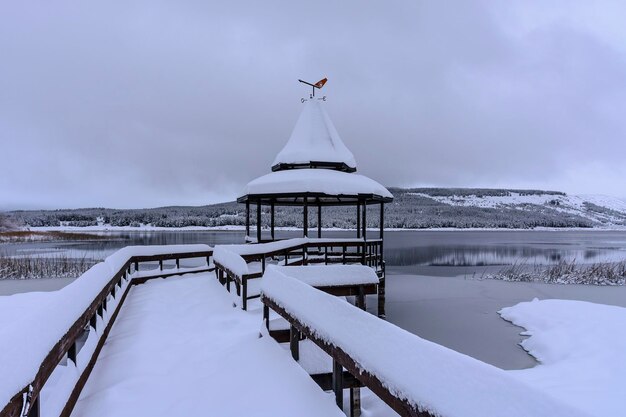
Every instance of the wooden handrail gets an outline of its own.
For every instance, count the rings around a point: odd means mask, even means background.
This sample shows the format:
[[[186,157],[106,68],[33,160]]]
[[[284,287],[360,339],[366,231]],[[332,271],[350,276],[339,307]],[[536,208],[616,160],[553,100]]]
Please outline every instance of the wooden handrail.
[[[395,411],[402,416],[413,417],[436,417],[430,413],[418,410],[416,406],[409,402],[406,398],[402,398],[392,393],[380,379],[374,374],[359,366],[353,358],[349,355],[340,347],[329,343],[317,335],[319,334],[302,322],[296,317],[289,313],[274,300],[263,293],[261,300],[266,307],[273,310],[290,323],[290,326],[295,329],[303,336],[312,341],[333,359],[333,387],[338,405],[342,407],[343,401],[343,392],[344,385],[341,380],[343,377],[343,368],[373,392]]]
[[[107,310],[107,299],[110,294],[115,298],[119,295],[118,287],[122,288],[123,280],[128,284],[108,322],[85,369],[80,376],[69,397],[63,410],[60,415],[69,417],[84,385],[97,359],[99,353],[131,286],[145,281],[145,279],[134,282],[129,276],[132,265],[137,265],[141,262],[147,262],[173,260],[186,259],[193,258],[206,258],[208,266],[213,250],[202,251],[184,252],[150,255],[130,256],[116,272],[87,308],[53,347],[43,360],[36,375],[32,381],[13,396],[0,412],[0,417],[39,417],[39,396],[46,382],[56,367],[67,356],[75,361],[76,344],[77,340],[89,326],[95,327],[97,314],[103,316],[103,311]],[[151,276],[150,278],[163,277],[172,275],[171,271]],[[178,273],[186,273],[205,272],[205,270],[191,270]]]

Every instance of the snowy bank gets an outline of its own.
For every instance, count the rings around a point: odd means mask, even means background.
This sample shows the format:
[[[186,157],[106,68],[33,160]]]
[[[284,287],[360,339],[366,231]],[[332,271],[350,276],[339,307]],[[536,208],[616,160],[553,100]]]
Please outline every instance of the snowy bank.
[[[522,347],[541,363],[532,369],[509,371],[515,378],[560,400],[598,417],[619,417],[624,415],[626,408],[626,398],[623,393],[626,382],[626,360],[624,356],[626,349],[626,308],[579,301],[559,300],[536,300],[525,302],[500,310],[501,317],[527,330],[521,334],[531,336],[521,343]]]

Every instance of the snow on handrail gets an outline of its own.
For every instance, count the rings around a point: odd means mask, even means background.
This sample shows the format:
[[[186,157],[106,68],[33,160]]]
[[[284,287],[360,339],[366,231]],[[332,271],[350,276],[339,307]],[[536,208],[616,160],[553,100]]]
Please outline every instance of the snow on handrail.
[[[130,280],[126,279],[132,263],[150,260],[162,260],[195,257],[210,257],[214,251],[209,245],[167,245],[162,246],[132,246],[121,249],[92,267],[73,282],[60,290],[51,292],[32,292],[0,297],[0,371],[0,417],[18,417],[22,410],[25,397],[31,407],[37,406],[39,392],[59,362],[65,355],[76,356],[75,342],[87,326],[99,322],[109,327],[129,287]],[[79,358],[78,362],[87,374],[91,369],[85,365],[91,359]],[[95,345],[91,347],[93,361],[99,350]],[[104,342],[107,331],[99,332],[100,343]],[[59,404],[66,407],[65,400]],[[27,395],[31,391],[31,398]]]
[[[423,339],[357,308],[342,300],[324,293],[296,279],[283,275],[271,274],[265,276],[262,288],[262,301],[287,319],[296,329],[323,349],[338,363],[368,387],[401,415],[426,415],[446,417],[528,417],[566,417],[582,416],[581,412],[517,380],[499,368]],[[340,402],[341,388],[338,388],[337,401]]]

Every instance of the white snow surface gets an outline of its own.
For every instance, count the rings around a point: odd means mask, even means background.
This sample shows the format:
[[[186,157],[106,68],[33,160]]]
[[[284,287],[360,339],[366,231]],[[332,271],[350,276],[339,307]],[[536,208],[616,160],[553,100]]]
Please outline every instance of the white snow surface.
[[[269,337],[258,337],[261,326],[259,317],[232,307],[231,299],[211,273],[173,279],[155,280],[131,289],[72,415],[93,417],[182,416],[216,416],[311,417],[326,416],[346,417],[335,405],[332,396],[323,392],[284,350]]]
[[[128,260],[131,255],[150,255],[207,250],[212,248],[206,245],[168,245],[166,246],[131,246],[121,249],[92,267],[78,278],[60,290],[47,292],[29,292],[0,297],[0,405],[4,406],[15,394],[33,380],[43,360],[54,346],[88,307],[105,286]]]
[[[214,263],[215,262],[223,266],[235,274],[239,276],[245,275],[250,273],[250,270],[245,260],[236,252],[232,250],[229,246],[235,246],[233,245],[216,245],[213,254]]]
[[[357,308],[346,302],[324,293],[292,278],[269,275],[264,279],[263,293],[273,299],[289,312],[315,331],[317,336],[329,343],[339,347],[352,357],[360,367],[376,375],[392,393],[435,415],[450,417],[543,417],[571,417],[588,415],[524,383],[503,370],[423,339]]]
[[[599,417],[619,417],[624,415],[626,408],[626,397],[623,392],[626,382],[626,308],[580,301],[562,300],[535,300],[531,302],[525,302],[500,310],[502,318],[526,329],[523,334],[531,336],[520,344],[541,363],[533,368],[509,372],[519,380],[573,406]]]
[[[306,102],[297,122],[287,143],[277,155],[272,165],[282,163],[293,164],[315,162],[334,162],[343,163],[352,168],[356,168],[356,162],[354,156],[344,144],[330,118],[325,110],[321,101],[316,99],[312,99]]]
[[[379,280],[373,268],[363,265],[318,265],[296,266],[288,266],[268,265],[262,278],[264,278],[270,275],[275,276],[279,279],[286,277],[294,278],[314,287],[327,286],[358,285],[359,284],[378,284]]]
[[[392,194],[383,186],[377,182],[365,176],[357,174],[325,169],[296,169],[273,172],[259,177],[249,182],[242,192],[241,196],[250,195],[281,193],[300,193],[304,192],[315,193],[322,193],[333,196],[367,194],[372,194],[383,197],[393,198]]]

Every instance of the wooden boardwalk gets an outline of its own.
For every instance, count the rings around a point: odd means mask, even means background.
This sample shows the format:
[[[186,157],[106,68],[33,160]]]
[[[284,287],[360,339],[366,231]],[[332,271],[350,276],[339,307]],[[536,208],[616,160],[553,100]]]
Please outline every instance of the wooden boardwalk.
[[[235,416],[291,416],[296,409],[301,416],[344,416],[330,397],[322,392],[312,379],[270,338],[259,338],[260,318],[232,307],[231,298],[211,273],[151,281],[131,288],[129,295],[121,310],[71,416],[103,417],[196,415]]]

